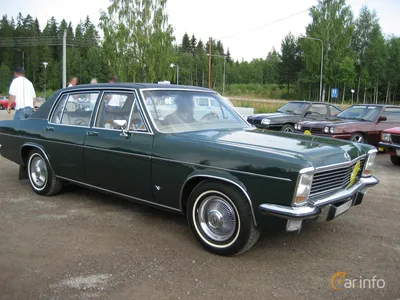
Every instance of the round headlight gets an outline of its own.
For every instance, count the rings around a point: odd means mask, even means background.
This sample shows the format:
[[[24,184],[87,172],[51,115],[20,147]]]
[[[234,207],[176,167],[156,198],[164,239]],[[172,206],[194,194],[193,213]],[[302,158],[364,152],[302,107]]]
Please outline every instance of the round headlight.
[[[333,127],[330,128],[330,133],[333,134],[334,134],[335,130],[335,128]]]
[[[270,119],[268,119],[264,118],[263,120],[262,118],[261,124],[265,125],[269,125],[270,123]]]
[[[295,124],[294,126],[295,130],[298,130],[298,124]]]
[[[329,133],[329,127],[325,127],[324,130],[325,133]]]
[[[302,125],[300,124],[298,124],[298,130],[301,130],[302,129]]]

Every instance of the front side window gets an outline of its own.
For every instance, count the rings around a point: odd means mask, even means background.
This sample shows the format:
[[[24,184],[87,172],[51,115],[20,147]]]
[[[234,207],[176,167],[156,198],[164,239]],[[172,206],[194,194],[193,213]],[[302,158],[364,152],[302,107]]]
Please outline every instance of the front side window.
[[[96,120],[95,127],[109,129],[120,130],[122,124],[127,128],[129,125],[129,130],[146,131],[146,127],[134,93],[116,92],[105,92],[103,95],[100,103]]]
[[[236,129],[249,127],[235,111],[217,94],[207,92],[185,91],[163,90],[148,90],[143,92],[144,97],[147,109],[157,128],[162,132],[169,133],[194,131],[216,129]],[[206,101],[208,105],[204,105]],[[211,107],[208,103],[212,103]]]
[[[400,108],[388,107],[390,108],[385,108],[385,109],[382,115],[386,117],[388,122],[400,122]]]
[[[337,108],[333,106],[330,106],[330,111],[331,115],[336,116],[341,113],[341,112],[342,111]]]
[[[309,111],[311,114],[316,115],[327,115],[328,113],[326,105],[322,104],[314,104],[310,107]]]
[[[91,117],[96,101],[97,97],[100,93],[98,92],[78,93],[63,95],[57,104],[51,119],[52,123],[67,125],[87,127],[90,125],[90,121]]]
[[[338,118],[345,119],[354,119],[364,121],[370,121],[375,122],[378,116],[382,109],[382,108],[378,106],[368,105],[356,105],[348,108],[342,112],[338,115]]]

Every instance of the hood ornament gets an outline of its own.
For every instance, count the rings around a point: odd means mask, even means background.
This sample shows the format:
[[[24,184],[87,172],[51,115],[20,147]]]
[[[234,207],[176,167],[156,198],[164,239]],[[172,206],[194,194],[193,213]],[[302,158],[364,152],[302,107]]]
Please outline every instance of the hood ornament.
[[[350,155],[348,153],[344,153],[344,156],[345,160],[350,161],[351,159]]]

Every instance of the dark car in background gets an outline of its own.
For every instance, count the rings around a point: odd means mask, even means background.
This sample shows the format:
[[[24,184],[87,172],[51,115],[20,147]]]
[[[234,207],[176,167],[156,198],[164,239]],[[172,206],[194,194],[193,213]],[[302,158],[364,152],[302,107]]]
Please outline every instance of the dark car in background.
[[[294,132],[294,125],[298,122],[310,120],[320,120],[320,121],[333,119],[342,111],[337,107],[327,103],[303,101],[291,101],[278,109],[275,113],[258,114],[247,117],[248,122],[258,128],[282,131],[287,132]]]
[[[394,127],[396,128],[391,128],[383,131],[381,135],[381,142],[379,143],[380,147],[384,148],[390,156],[391,162],[395,165],[400,165],[400,127]]]
[[[350,140],[354,142],[372,144],[370,145],[378,146],[381,138],[381,132],[386,129],[394,127],[400,126],[400,106],[371,104],[364,104],[360,105],[354,105],[348,108],[339,114],[335,120],[327,121],[300,122],[295,125],[295,133],[302,133],[329,137],[346,140]]]

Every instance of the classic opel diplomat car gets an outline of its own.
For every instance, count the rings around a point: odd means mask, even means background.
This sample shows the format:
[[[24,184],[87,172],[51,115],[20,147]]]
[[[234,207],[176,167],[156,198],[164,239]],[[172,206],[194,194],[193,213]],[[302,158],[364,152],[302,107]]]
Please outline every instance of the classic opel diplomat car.
[[[332,220],[352,207],[361,203],[367,188],[379,183],[371,172],[377,149],[367,145],[325,138],[279,132],[269,132],[252,127],[217,93],[211,90],[197,87],[149,84],[98,84],[77,86],[56,91],[28,120],[14,121],[0,121],[0,155],[20,165],[20,179],[28,179],[34,192],[46,196],[60,193],[64,182],[68,182],[185,215],[195,238],[209,251],[222,255],[235,255],[250,249],[256,243],[261,229],[282,227],[289,231],[299,231],[304,221],[308,219]],[[207,98],[219,104],[206,111],[195,102]],[[95,105],[82,108],[74,99],[97,98]],[[165,115],[165,100],[175,108]],[[114,107],[107,105],[112,98],[122,105]]]

